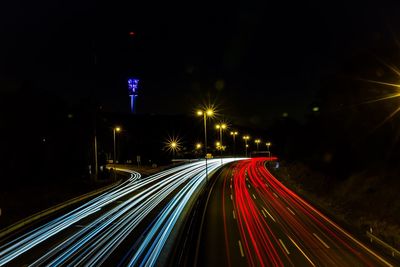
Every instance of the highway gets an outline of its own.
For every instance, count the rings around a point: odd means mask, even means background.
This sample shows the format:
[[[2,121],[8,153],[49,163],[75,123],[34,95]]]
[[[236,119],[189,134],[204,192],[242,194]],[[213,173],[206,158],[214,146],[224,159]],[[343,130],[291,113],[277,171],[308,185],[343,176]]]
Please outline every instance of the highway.
[[[266,158],[255,158],[231,164],[222,171],[210,190],[199,232],[195,256],[192,265],[197,266],[395,266],[363,244],[308,203],[278,181],[265,167]]]
[[[120,170],[131,172],[131,176],[128,180],[95,198],[64,214],[34,227],[28,228],[25,232],[18,235],[11,235],[0,241],[0,266],[6,265],[15,266],[52,266],[67,265],[72,266],[83,265],[87,266],[112,265],[135,266],[140,265],[147,266],[162,265],[167,262],[178,232],[186,216],[187,211],[195,202],[199,194],[206,184],[205,161],[198,161],[170,169],[142,179],[140,174],[127,170]],[[219,159],[208,160],[208,173],[213,172],[222,166]],[[236,159],[223,159],[223,164],[231,162]]]

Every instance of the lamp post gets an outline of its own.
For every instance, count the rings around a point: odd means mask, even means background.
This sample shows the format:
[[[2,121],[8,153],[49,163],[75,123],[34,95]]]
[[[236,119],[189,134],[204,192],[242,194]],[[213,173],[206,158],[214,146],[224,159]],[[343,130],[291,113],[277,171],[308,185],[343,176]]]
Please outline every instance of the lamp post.
[[[243,136],[243,140],[245,141],[245,157],[247,157],[247,152],[248,146],[247,142],[250,138],[250,136],[246,135],[247,136]]]
[[[237,134],[238,136],[238,132],[236,131],[231,131],[230,134],[232,136],[233,140],[233,155],[235,158],[236,154],[236,145],[235,138]]]
[[[200,143],[196,143],[195,146],[195,154],[197,158],[198,154],[202,154],[201,153],[202,144]]]
[[[223,123],[219,124],[217,124],[216,127],[217,131],[218,129],[220,133],[220,142],[222,146],[222,131],[226,129],[227,127],[227,125]]]
[[[257,153],[259,150],[259,143],[262,141],[260,139],[256,139],[255,141],[257,148]]]
[[[208,179],[208,175],[207,160],[207,125],[206,120],[207,122],[207,117],[213,117],[214,113],[214,110],[210,108],[208,108],[204,110],[198,110],[197,113],[198,116],[203,116],[204,124],[204,136],[205,140],[204,140],[205,147],[205,151],[206,169],[206,180]]]
[[[173,157],[174,159],[175,155],[175,151],[177,150],[177,143],[174,141],[170,143],[170,147],[172,151]]]
[[[216,125],[216,129],[219,130],[220,138],[220,149],[221,165],[222,163],[222,152],[223,148],[222,135],[222,131],[226,129],[227,127],[228,126],[224,123],[221,123]]]
[[[266,144],[268,153],[269,155],[270,158],[271,156],[270,149],[271,143],[272,142],[267,142]]]
[[[114,155],[113,160],[114,166],[115,168],[116,160],[116,133],[121,131],[121,128],[118,126],[117,126],[113,128],[113,139],[114,151]]]

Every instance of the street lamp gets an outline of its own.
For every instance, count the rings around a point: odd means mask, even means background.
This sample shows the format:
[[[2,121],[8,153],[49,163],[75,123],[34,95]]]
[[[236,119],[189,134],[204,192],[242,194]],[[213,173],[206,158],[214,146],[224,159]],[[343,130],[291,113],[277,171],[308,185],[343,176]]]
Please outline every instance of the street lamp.
[[[243,140],[245,141],[245,157],[247,157],[247,150],[249,146],[248,146],[247,142],[250,138],[250,136],[246,135],[247,136],[243,136]]]
[[[180,138],[176,137],[170,137],[166,140],[165,144],[165,148],[170,152],[172,152],[173,158],[175,157],[175,152],[180,151],[182,147],[181,148],[181,143]]]
[[[225,123],[221,123],[216,125],[216,129],[219,130],[220,134],[220,141],[222,145],[222,131],[226,129],[227,129],[227,125]]]
[[[256,139],[255,141],[257,148],[257,153],[259,150],[259,143],[262,141],[260,139]]]
[[[205,143],[204,141],[205,147],[205,151],[206,169],[206,179],[208,179],[208,175],[207,160],[207,125],[206,120],[207,122],[207,117],[211,117],[210,118],[214,116],[214,110],[211,108],[207,108],[203,110],[198,110],[197,113],[198,116],[203,116],[204,124],[204,133]]]
[[[270,149],[271,143],[272,142],[267,142],[266,144],[268,153],[269,155],[270,158],[271,156]]]
[[[171,149],[173,153],[173,158],[175,156],[176,146],[177,148],[177,143],[175,142],[173,142],[170,144],[171,148]]]
[[[173,155],[173,159],[175,156],[175,152],[177,149],[177,143],[175,142],[171,142],[170,147],[172,151]]]
[[[216,129],[219,130],[220,138],[220,147],[221,147],[220,151],[221,159],[221,164],[222,162],[222,149],[223,151],[222,146],[223,146],[222,137],[222,131],[226,129],[227,127],[228,126],[224,123],[221,123],[216,125]]]
[[[199,154],[200,156],[201,154],[202,144],[200,143],[196,143],[195,146],[195,154],[197,158]]]
[[[214,113],[214,110],[210,108],[208,108],[204,110],[198,110],[197,113],[198,116],[203,116],[204,123],[204,127],[205,145],[205,152],[207,156],[207,117],[213,117]]]
[[[115,167],[116,161],[116,133],[121,131],[121,127],[117,126],[113,128],[113,136],[114,152],[114,156],[113,161]]]
[[[196,147],[197,151],[198,150],[202,148],[202,144],[201,143],[197,143],[195,147]]]
[[[236,147],[235,138],[237,134],[238,136],[238,131],[231,131],[230,134],[232,136],[233,140],[233,154],[234,158],[236,154]]]

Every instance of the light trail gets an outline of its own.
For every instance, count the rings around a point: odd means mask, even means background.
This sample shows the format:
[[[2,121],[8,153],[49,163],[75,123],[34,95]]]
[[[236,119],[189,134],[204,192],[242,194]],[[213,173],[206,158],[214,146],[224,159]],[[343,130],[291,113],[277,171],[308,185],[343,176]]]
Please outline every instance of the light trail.
[[[265,167],[266,158],[257,158],[237,163],[233,175],[233,197],[237,220],[237,224],[242,243],[249,265],[254,266],[277,266],[300,265],[325,266],[347,266],[351,265],[374,266],[392,266],[389,262],[368,248],[286,187],[273,176]],[[267,214],[273,221],[266,220]],[[251,187],[246,186],[251,183]]]
[[[43,225],[5,244],[0,246],[0,266],[7,264],[29,252],[41,244],[55,238],[78,223],[85,227],[74,229],[73,233],[60,241],[38,257],[29,266],[46,265],[74,265],[97,266],[105,262],[119,246],[139,225],[146,218],[167,199],[171,198],[154,220],[151,227],[147,228],[142,234],[143,238],[130,250],[136,252],[124,257],[132,265],[153,266],[157,261],[172,233],[179,224],[179,220],[186,215],[182,212],[206,184],[205,175],[205,161],[199,161],[170,169],[142,179],[139,173],[121,169],[119,170],[131,172],[131,176],[127,181],[70,212]],[[221,167],[220,159],[208,160],[208,172],[210,173]],[[231,162],[238,159],[223,159],[224,164]]]
[[[250,192],[250,186],[246,186],[246,179],[248,176],[251,183],[251,173],[248,172],[248,166],[251,161],[243,161],[238,163],[234,175],[234,190],[235,210],[237,210],[237,221],[243,248],[247,257],[248,261],[251,266],[271,266],[285,266],[285,262],[291,263],[287,253],[282,246],[274,246],[279,243],[278,238],[270,226],[263,217]],[[282,255],[287,256],[284,260]],[[256,187],[257,187],[257,184],[252,184]]]
[[[164,246],[168,240],[174,227],[182,215],[182,212],[185,207],[201,188],[201,185],[205,185],[204,181],[206,174],[205,169],[202,169],[202,171],[195,174],[191,177],[189,182],[178,192],[163,210],[155,224],[155,225],[147,235],[145,240],[132,258],[129,263],[129,266],[136,266],[140,263],[141,266],[154,266]],[[219,160],[214,160],[209,162],[209,172],[213,172],[221,166]],[[226,164],[233,161],[236,159],[223,159]]]

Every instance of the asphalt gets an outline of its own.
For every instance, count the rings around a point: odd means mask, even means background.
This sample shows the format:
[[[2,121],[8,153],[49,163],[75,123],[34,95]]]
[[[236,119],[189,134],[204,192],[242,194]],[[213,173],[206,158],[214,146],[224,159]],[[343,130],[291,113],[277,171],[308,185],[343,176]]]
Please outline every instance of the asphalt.
[[[197,266],[229,266],[233,263],[238,266],[243,266],[247,264],[246,259],[241,255],[238,241],[240,240],[240,236],[236,226],[236,220],[233,214],[233,203],[225,200],[230,199],[230,190],[227,183],[232,175],[232,171],[235,164],[231,164],[230,166],[224,168],[215,179],[206,203],[204,216],[204,220],[201,231],[200,242],[197,248]],[[228,239],[228,245],[225,244]]]
[[[278,182],[267,170],[262,160],[254,159],[233,164],[224,168],[216,179],[203,206],[205,209],[202,226],[198,230],[201,234],[196,247],[196,256],[193,265],[200,266],[364,266],[397,266],[391,260],[383,257],[355,238],[298,196]]]

